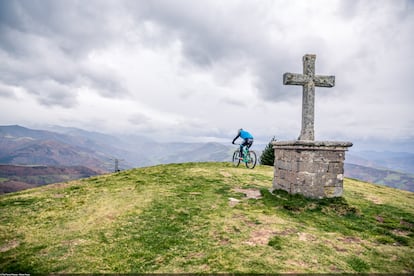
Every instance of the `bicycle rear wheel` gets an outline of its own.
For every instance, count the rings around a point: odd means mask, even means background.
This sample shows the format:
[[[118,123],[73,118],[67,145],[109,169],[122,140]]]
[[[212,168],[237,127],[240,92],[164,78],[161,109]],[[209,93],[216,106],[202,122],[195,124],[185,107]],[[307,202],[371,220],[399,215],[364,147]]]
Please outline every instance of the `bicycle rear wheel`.
[[[237,167],[239,166],[240,162],[240,151],[238,150],[236,150],[233,155],[232,161],[234,166]]]
[[[249,151],[249,155],[248,162],[245,162],[246,167],[252,169],[256,166],[257,161],[257,157],[255,152],[253,151]]]

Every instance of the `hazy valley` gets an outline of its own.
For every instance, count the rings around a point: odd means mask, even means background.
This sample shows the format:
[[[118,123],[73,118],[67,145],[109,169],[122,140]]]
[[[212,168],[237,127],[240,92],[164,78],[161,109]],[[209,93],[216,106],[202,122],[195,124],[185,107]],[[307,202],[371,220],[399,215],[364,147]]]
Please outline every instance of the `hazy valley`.
[[[120,137],[73,128],[68,128],[55,126],[47,130],[36,130],[14,125],[16,126],[0,126],[0,164],[7,165],[25,166],[12,170],[16,174],[12,175],[4,167],[0,167],[0,193],[14,191],[30,187],[69,180],[109,172],[113,172],[116,168],[115,162],[118,161],[118,169],[123,170],[133,168],[172,163],[218,161],[230,161],[235,146],[218,143],[162,143],[140,136],[124,136]],[[346,154],[345,176],[414,192],[414,154],[410,153],[380,152],[357,152],[351,151]],[[31,177],[33,170],[27,166],[42,166],[48,168],[42,176]],[[253,149],[260,155],[265,146],[254,144]],[[85,174],[78,171],[82,167],[88,168],[90,172]],[[65,173],[60,171],[65,168]]]

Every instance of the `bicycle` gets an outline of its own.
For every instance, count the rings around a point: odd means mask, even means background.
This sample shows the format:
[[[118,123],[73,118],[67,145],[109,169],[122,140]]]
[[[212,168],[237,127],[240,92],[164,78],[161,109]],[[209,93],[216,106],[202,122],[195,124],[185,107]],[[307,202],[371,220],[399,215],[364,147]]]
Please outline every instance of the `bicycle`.
[[[240,148],[234,151],[232,161],[234,166],[237,167],[239,166],[240,162],[244,162],[247,168],[253,169],[256,165],[257,161],[257,157],[255,152],[248,149],[247,146],[243,146],[243,158],[241,158],[240,152]]]

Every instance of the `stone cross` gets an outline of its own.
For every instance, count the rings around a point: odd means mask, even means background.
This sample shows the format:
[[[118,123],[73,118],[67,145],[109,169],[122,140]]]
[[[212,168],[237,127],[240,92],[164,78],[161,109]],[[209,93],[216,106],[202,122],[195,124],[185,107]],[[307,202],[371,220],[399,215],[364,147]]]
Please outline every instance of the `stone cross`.
[[[315,63],[316,55],[306,54],[303,58],[303,74],[287,73],[283,74],[283,85],[299,85],[303,86],[302,113],[302,124],[301,133],[298,140],[314,140],[314,112],[315,90],[315,86],[320,87],[333,87],[335,84],[335,76],[323,76],[315,75]]]

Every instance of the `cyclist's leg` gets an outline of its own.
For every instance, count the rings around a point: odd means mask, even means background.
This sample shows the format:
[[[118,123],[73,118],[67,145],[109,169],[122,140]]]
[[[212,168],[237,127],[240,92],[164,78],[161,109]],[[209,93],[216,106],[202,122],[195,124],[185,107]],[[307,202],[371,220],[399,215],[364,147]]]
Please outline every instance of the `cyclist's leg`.
[[[240,148],[241,158],[244,158],[244,155],[243,150],[244,146],[248,145],[247,144],[247,139],[244,139],[242,143],[240,144]]]
[[[250,149],[250,147],[251,147],[253,143],[253,139],[247,139],[246,144],[248,149]]]
[[[244,145],[245,143],[246,151],[248,156],[246,156],[246,158],[250,158],[249,150],[252,145],[253,141],[252,139],[246,139]]]

